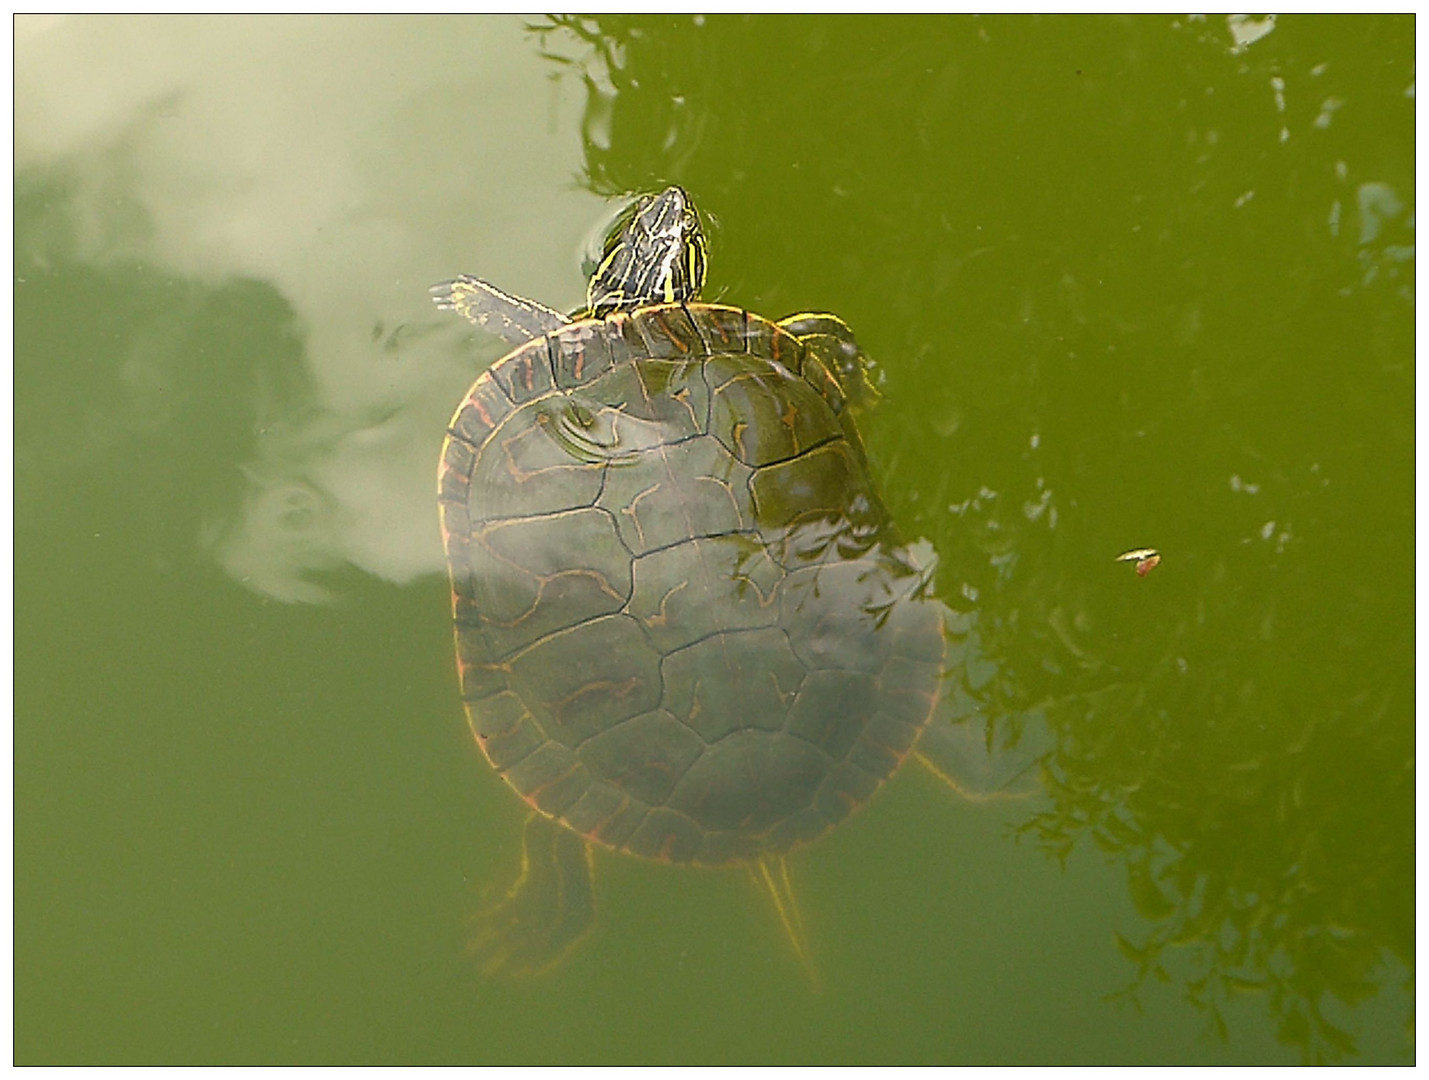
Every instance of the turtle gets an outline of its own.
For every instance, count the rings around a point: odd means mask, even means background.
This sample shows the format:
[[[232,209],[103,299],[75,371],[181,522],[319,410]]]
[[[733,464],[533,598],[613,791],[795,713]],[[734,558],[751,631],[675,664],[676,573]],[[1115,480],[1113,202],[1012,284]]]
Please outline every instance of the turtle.
[[[433,299],[513,346],[477,378],[451,418],[441,453],[437,499],[450,579],[460,693],[472,733],[490,764],[530,807],[517,883],[477,915],[470,947],[484,971],[524,975],[548,970],[573,950],[593,921],[592,852],[596,847],[675,864],[745,867],[770,893],[799,960],[813,971],[785,857],[828,832],[869,799],[924,740],[939,697],[947,613],[932,595],[929,553],[902,541],[875,488],[856,418],[875,398],[870,363],[842,318],[807,311],[775,321],[734,306],[699,300],[708,254],[699,214],[684,188],[672,186],[634,200],[611,228],[581,309],[568,315],[465,275],[432,287]]]

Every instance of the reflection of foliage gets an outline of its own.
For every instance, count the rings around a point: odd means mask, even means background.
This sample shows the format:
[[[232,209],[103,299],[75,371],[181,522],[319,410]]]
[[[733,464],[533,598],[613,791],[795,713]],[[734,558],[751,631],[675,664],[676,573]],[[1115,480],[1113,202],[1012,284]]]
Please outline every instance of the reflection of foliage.
[[[1184,618],[1150,636],[1161,659],[1129,656],[1083,678],[1088,687],[1059,701],[1049,714],[1059,741],[1048,772],[1054,807],[1026,826],[1051,850],[1065,856],[1082,834],[1126,863],[1130,895],[1152,928],[1141,942],[1118,942],[1137,968],[1136,980],[1174,978],[1223,1034],[1221,1007],[1229,994],[1263,990],[1279,1020],[1279,1037],[1316,1061],[1354,1052],[1354,1040],[1333,1018],[1332,998],[1351,1006],[1373,996],[1385,952],[1412,966],[1413,852],[1399,824],[1413,819],[1413,762],[1405,742],[1414,688],[1392,659],[1354,672],[1335,662],[1318,638],[1325,629],[1313,609],[1331,599],[1309,587],[1290,605],[1273,589],[1236,586],[1268,572],[1262,561],[1244,553],[1212,568]],[[1229,664],[1216,654],[1216,642],[1240,642],[1241,655]],[[1306,678],[1306,657],[1315,657],[1318,674]]]
[[[1280,19],[1253,40],[1232,37],[1223,21],[601,19],[552,24],[541,39],[591,84],[586,143],[589,181],[602,191],[684,182],[726,225],[711,271],[738,302],[779,309],[826,303],[850,320],[885,371],[887,399],[867,430],[869,457],[895,520],[936,547],[938,593],[965,614],[964,711],[1048,728],[1056,742],[1047,764],[1051,807],[1027,828],[1058,855],[1088,838],[1126,865],[1130,892],[1150,928],[1121,942],[1141,979],[1171,978],[1218,1028],[1228,994],[1263,993],[1285,1042],[1315,1061],[1354,1052],[1339,1015],[1377,990],[1386,957],[1413,975],[1412,599],[1401,568],[1412,565],[1413,302],[1412,21]],[[1166,559],[1144,582],[1111,557],[1140,543],[1159,546]]]
[[[1134,1001],[1146,980],[1173,981],[1206,1016],[1210,1031],[1225,1034],[1225,1005],[1233,995],[1260,994],[1276,1017],[1278,1037],[1311,1061],[1333,1060],[1357,1050],[1344,1021],[1350,1008],[1374,996],[1395,968],[1413,973],[1413,676],[1394,630],[1411,624],[1408,591],[1373,586],[1378,567],[1408,557],[1409,521],[1388,518],[1373,536],[1358,535],[1359,519],[1337,520],[1340,509],[1325,485],[1282,478],[1276,529],[1258,528],[1215,555],[1177,551],[1144,582],[1102,549],[1092,561],[1068,546],[1076,535],[1046,526],[1040,484],[1021,502],[985,489],[957,507],[963,533],[945,540],[940,554],[958,573],[943,584],[977,598],[980,643],[988,658],[977,693],[995,714],[1043,720],[1055,741],[1044,772],[1051,807],[1025,824],[1024,831],[1061,859],[1087,839],[1126,866],[1128,893],[1148,927],[1117,940],[1136,975],[1121,996]],[[1234,519],[1243,484],[1195,498],[1203,513]],[[1335,572],[1349,536],[1362,546],[1364,565],[1358,579]]]
[[[582,126],[588,187],[601,194],[615,194],[652,190],[682,174],[684,161],[697,145],[705,111],[689,107],[709,73],[699,31],[702,18],[553,16],[527,27],[537,38],[540,54],[554,65],[556,79],[569,73],[583,80],[588,92]],[[613,159],[627,163],[618,169],[612,163],[611,147],[619,144],[624,153]],[[642,148],[632,162],[629,149]]]

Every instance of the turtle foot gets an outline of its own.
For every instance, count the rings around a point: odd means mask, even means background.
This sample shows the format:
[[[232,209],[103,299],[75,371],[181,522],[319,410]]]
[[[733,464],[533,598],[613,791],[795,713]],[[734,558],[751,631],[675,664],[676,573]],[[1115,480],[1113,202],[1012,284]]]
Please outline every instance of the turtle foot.
[[[467,950],[484,976],[531,977],[552,969],[574,950],[594,921],[594,900],[590,852],[583,838],[539,814],[533,814],[525,826],[520,874],[506,893],[474,914]]]

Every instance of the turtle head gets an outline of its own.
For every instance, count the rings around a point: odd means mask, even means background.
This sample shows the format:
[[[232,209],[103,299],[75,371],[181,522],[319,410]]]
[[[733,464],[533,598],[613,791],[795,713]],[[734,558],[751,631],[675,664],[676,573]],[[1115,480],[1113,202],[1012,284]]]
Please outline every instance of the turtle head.
[[[631,204],[617,219],[606,237],[600,264],[590,277],[587,308],[595,318],[652,303],[685,301],[697,298],[706,276],[706,244],[699,217],[686,191],[673,185],[658,194],[643,196]]]

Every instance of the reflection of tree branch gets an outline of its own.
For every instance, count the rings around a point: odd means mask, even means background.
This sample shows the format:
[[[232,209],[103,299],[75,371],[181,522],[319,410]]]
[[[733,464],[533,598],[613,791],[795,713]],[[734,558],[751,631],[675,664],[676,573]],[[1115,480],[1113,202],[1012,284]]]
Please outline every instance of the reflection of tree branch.
[[[991,496],[967,504],[957,532],[939,537],[943,566],[957,568],[979,606],[969,638],[990,669],[975,696],[999,717],[1043,716],[1056,746],[1045,760],[1049,806],[1021,828],[1061,861],[1084,839],[1125,865],[1128,894],[1148,927],[1118,938],[1118,948],[1134,968],[1128,985],[1113,997],[1134,1003],[1148,983],[1172,982],[1205,1017],[1209,1031],[1225,1034],[1228,1002],[1249,993],[1263,998],[1275,1019],[1277,1036],[1309,1061],[1331,1061],[1356,1051],[1342,1016],[1381,988],[1387,957],[1412,970],[1412,854],[1404,829],[1413,795],[1411,726],[1405,715],[1404,666],[1382,655],[1339,656],[1323,639],[1354,621],[1317,583],[1279,581],[1263,564],[1274,548],[1240,546],[1187,583],[1192,592],[1152,607],[1132,600],[1145,594],[1055,577],[1054,549]],[[1324,612],[1339,610],[1339,624],[1328,625]],[[1138,623],[1143,612],[1163,621]]]
[[[1393,878],[1397,859],[1390,834],[1347,835],[1333,817],[1347,802],[1310,794],[1349,765],[1341,740],[1347,728],[1379,729],[1390,700],[1355,724],[1356,700],[1330,707],[1332,716],[1288,725],[1284,742],[1276,742],[1276,704],[1250,681],[1228,694],[1213,670],[1202,684],[1188,688],[1170,663],[1143,682],[1117,681],[1059,703],[1050,715],[1059,740],[1047,777],[1053,807],[1024,826],[1048,850],[1064,860],[1082,835],[1126,863],[1129,895],[1151,928],[1139,943],[1121,936],[1117,946],[1136,967],[1131,983],[1117,996],[1131,1000],[1148,979],[1178,982],[1214,1032],[1225,1034],[1224,1006],[1236,994],[1264,993],[1277,1019],[1279,1040],[1299,1047],[1306,1061],[1334,1060],[1355,1051],[1354,1038],[1326,1013],[1331,999],[1349,1007],[1372,997],[1386,949],[1396,950],[1391,927],[1376,925],[1386,898],[1403,886]],[[1176,653],[1193,642],[1173,639]]]
[[[582,127],[585,169],[584,185],[600,194],[618,194],[651,189],[683,176],[687,159],[698,147],[708,111],[689,107],[693,88],[707,80],[711,61],[700,29],[702,17],[576,16],[562,15],[527,24],[527,30],[538,39],[538,54],[559,68],[554,77],[577,73],[588,89]]]

